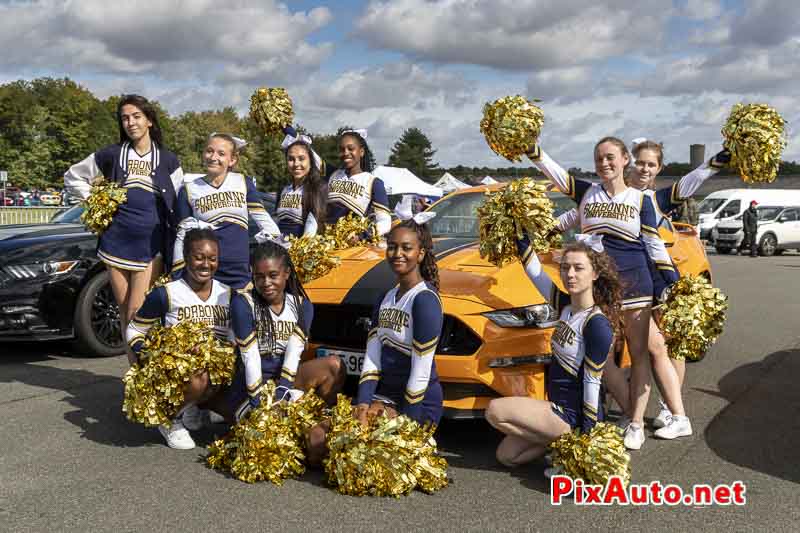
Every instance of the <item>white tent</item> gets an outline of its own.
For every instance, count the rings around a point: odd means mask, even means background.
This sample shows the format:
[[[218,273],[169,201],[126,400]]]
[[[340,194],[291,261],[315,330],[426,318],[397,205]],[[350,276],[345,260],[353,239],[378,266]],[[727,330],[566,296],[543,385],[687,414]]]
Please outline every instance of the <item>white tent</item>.
[[[487,175],[480,182],[481,184],[486,185],[490,185],[498,183],[498,181]]]
[[[405,168],[385,166],[382,165],[375,168],[371,173],[383,181],[388,195],[413,194],[432,197],[441,197],[443,194],[442,189],[429,184],[423,181]]]
[[[463,182],[459,180],[449,173],[446,173],[433,185],[442,189],[444,193],[449,193],[456,190],[471,187]]]

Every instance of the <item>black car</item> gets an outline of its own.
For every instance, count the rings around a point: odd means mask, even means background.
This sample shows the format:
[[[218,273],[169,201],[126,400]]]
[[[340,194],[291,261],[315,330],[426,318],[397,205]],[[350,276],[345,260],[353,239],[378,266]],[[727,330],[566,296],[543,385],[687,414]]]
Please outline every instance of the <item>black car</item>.
[[[55,216],[50,223],[42,224],[0,226],[0,341],[75,340],[80,353],[92,356],[109,356],[121,354],[124,350],[123,336],[120,328],[119,313],[104,265],[97,257],[97,237],[86,230],[80,220],[82,206],[75,206]],[[268,211],[273,212],[274,200],[264,194],[262,201]],[[257,231],[251,223],[250,234],[254,235]]]

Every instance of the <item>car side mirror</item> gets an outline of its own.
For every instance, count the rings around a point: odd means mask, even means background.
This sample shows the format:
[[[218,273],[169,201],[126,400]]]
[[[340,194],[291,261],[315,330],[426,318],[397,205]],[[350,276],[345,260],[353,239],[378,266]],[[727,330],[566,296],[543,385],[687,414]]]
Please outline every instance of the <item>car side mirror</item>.
[[[777,222],[779,223],[783,223],[787,221],[789,219],[782,216],[778,218]]]

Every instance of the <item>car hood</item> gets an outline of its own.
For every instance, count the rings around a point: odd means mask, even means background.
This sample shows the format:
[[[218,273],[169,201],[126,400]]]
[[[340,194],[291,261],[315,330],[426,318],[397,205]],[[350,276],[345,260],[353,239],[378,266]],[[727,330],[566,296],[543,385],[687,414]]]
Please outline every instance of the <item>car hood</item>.
[[[440,296],[468,301],[493,309],[503,309],[546,302],[532,283],[528,281],[520,263],[516,262],[498,268],[480,257],[477,240],[461,238],[433,239],[440,279]],[[343,263],[327,275],[307,284],[305,288],[315,302],[374,306],[379,296],[394,287],[396,279],[385,259],[385,250],[378,247],[359,247],[338,252]],[[558,269],[553,262],[551,254],[544,254],[540,256],[545,269],[553,279],[558,279]]]
[[[27,224],[0,226],[0,241],[5,241],[35,239],[54,237],[84,233],[88,235],[89,233],[82,224],[72,224],[62,223],[46,224]]]

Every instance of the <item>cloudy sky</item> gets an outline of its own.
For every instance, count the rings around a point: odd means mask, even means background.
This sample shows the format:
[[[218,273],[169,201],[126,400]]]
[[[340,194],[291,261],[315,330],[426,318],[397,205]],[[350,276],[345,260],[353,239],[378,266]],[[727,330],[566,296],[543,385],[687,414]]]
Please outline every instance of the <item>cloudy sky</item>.
[[[637,0],[401,0],[383,1],[349,0],[275,2],[271,0],[66,0],[0,0],[0,82],[46,76],[73,78],[101,97],[135,91],[160,101],[171,113],[234,106],[245,114],[250,93],[258,86],[286,86],[294,100],[297,121],[313,132],[328,133],[345,123],[369,129],[369,138],[379,162],[385,162],[392,144],[406,127],[419,127],[432,139],[441,165],[507,165],[488,149],[478,129],[483,103],[510,93],[541,99],[547,119],[541,144],[565,166],[592,167],[592,144],[603,135],[616,135],[628,140],[641,136],[664,142],[668,161],[688,161],[688,144],[704,143],[710,152],[720,148],[719,130],[732,104],[742,101],[771,103],[789,122],[789,144],[784,159],[800,161],[800,5],[797,0]]]

